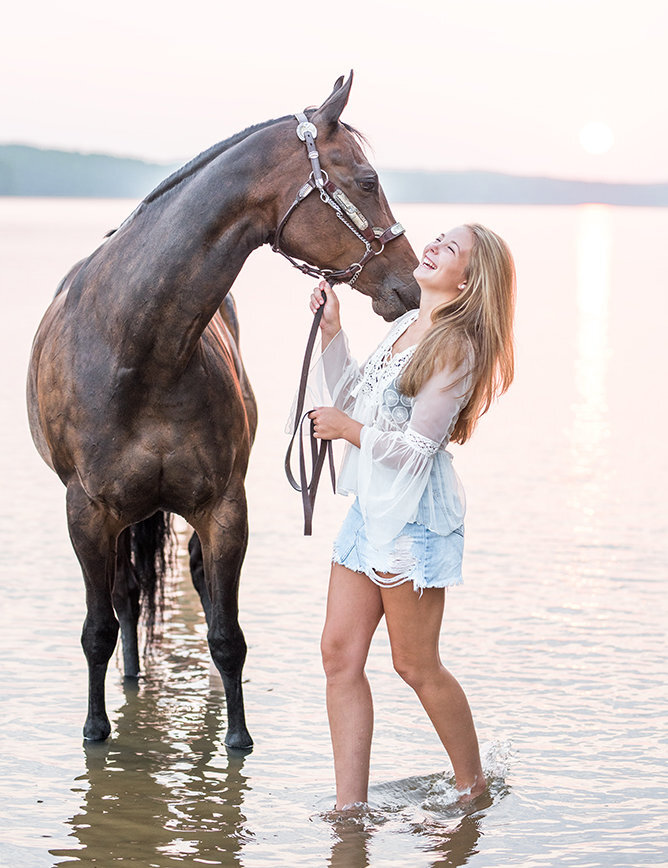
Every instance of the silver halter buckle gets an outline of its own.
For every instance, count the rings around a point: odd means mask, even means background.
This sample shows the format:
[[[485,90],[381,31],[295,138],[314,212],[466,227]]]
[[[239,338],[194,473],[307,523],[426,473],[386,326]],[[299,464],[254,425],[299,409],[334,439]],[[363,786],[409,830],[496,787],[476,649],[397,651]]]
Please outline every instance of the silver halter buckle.
[[[308,121],[303,121],[297,126],[296,133],[299,139],[304,143],[307,133],[311,135],[313,139],[317,139],[317,127],[312,123]]]

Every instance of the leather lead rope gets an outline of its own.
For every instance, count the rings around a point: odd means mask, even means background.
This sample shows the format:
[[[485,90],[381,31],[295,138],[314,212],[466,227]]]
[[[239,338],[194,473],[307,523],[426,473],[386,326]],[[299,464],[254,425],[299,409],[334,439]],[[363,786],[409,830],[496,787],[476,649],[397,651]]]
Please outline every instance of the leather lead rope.
[[[332,441],[315,438],[314,421],[307,418],[311,410],[304,411],[304,407],[310,362],[324,308],[324,303],[315,314],[307,342],[300,379],[293,425],[293,431],[285,457],[285,472],[291,486],[301,493],[304,518],[304,535],[311,535],[314,507],[317,490],[325,458],[328,458],[332,487],[336,492],[336,481],[333,454]],[[304,446],[303,424],[308,419],[309,425],[309,435],[311,459],[311,479],[308,479]],[[299,446],[299,483],[294,477],[291,467],[291,455],[295,439],[298,438]],[[326,303],[326,292],[322,293]]]

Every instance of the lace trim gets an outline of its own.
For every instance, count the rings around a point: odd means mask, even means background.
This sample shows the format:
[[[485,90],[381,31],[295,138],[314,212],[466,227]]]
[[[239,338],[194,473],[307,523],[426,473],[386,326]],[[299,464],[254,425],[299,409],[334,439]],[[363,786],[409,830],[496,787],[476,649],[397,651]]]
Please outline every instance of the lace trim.
[[[404,437],[408,444],[417,451],[426,456],[433,456],[440,450],[440,444],[408,428],[404,433]]]
[[[408,316],[396,327],[392,328],[388,335],[365,365],[361,379],[356,384],[351,393],[352,397],[356,397],[361,392],[367,395],[373,395],[380,384],[389,382],[395,379],[415,351],[415,346],[410,347],[403,351],[392,355],[392,346],[398,338],[414,321],[417,317],[418,311],[411,311],[412,316]]]

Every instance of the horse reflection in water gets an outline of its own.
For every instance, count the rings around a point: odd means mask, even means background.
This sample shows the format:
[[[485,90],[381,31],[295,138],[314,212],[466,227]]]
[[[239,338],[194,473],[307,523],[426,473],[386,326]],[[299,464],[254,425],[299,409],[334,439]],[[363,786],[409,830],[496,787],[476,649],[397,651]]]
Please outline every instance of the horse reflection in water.
[[[391,320],[418,304],[418,289],[411,273],[418,262],[406,238],[399,235],[383,250],[395,220],[355,133],[338,120],[350,93],[352,77],[338,80],[330,97],[306,115],[317,130],[320,159],[335,193],[357,221],[358,231],[351,231],[345,217],[323,204],[327,194],[305,195],[311,163],[290,116],[255,126],[210,149],[160,185],[90,257],[73,268],[44,317],[34,341],[28,381],[30,427],[38,451],[65,484],[69,533],[85,578],[87,610],[81,639],[89,668],[89,702],[84,738],[104,741],[111,731],[103,694],[107,666],[121,629],[126,677],[138,675],[137,625],[141,586],[148,611],[156,583],[154,566],[166,536],[161,511],[182,515],[197,532],[192,544],[193,576],[207,618],[209,650],[224,683],[228,723],[226,745],[245,750],[253,744],[245,722],[241,677],[247,647],[238,620],[238,581],[249,535],[244,481],[255,425],[255,403],[240,360],[233,309],[220,306],[250,252],[265,243],[280,244],[281,252],[348,276],[353,265],[371,256],[355,287],[372,298],[374,311]],[[361,211],[368,220],[368,228],[359,230]],[[278,297],[268,295],[268,306],[280,304]],[[148,582],[139,564],[148,564]],[[150,550],[140,553],[147,538]]]
[[[245,838],[251,837],[242,808],[244,796],[249,788],[243,769],[244,758],[241,752],[217,753],[216,747],[220,739],[222,693],[213,693],[204,701],[197,696],[196,710],[178,714],[180,731],[176,733],[172,713],[180,712],[178,699],[165,703],[164,693],[142,689],[140,697],[131,682],[126,682],[126,702],[118,716],[118,739],[112,743],[88,743],[86,747],[86,772],[79,780],[80,785],[87,783],[81,811],[68,822],[80,847],[50,851],[62,860],[53,864],[108,864],[124,860],[162,866],[183,864],[184,858],[205,860],[210,864],[239,865],[239,857]]]

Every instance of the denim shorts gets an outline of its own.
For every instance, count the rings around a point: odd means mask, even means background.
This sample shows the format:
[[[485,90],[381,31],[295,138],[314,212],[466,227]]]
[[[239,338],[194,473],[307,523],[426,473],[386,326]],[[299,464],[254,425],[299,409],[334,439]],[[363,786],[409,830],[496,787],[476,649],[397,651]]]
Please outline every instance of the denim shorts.
[[[392,541],[376,549],[367,538],[363,518],[357,498],[349,511],[334,542],[332,560],[355,572],[362,572],[380,587],[393,587],[411,580],[416,591],[426,588],[441,588],[461,584],[464,535],[463,525],[446,535],[439,534],[418,523],[407,523]],[[377,573],[392,574],[392,578],[383,578]]]

